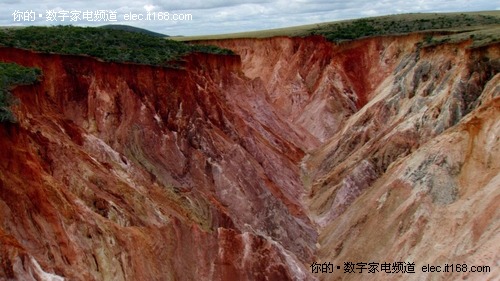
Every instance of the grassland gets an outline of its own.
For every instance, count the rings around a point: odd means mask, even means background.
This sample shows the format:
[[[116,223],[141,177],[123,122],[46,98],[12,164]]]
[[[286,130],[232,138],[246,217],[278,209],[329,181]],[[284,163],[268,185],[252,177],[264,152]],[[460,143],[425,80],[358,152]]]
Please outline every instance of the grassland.
[[[434,34],[433,42],[454,41],[468,39],[473,39],[475,46],[500,41],[500,11],[488,11],[486,12],[448,13],[419,13],[395,15],[348,20],[322,23],[277,29],[249,32],[204,36],[178,37],[170,37],[175,40],[182,41],[213,40],[235,38],[264,38],[276,36],[303,36],[320,35],[333,42],[340,42],[373,36],[406,34],[414,32],[428,32]]]
[[[233,52],[213,46],[191,45],[141,33],[103,28],[65,26],[47,27],[32,27],[22,28],[6,28],[0,29],[0,46],[11,47],[33,50],[41,52],[80,55],[87,55],[111,62],[127,62],[152,65],[170,65],[172,61],[179,60],[185,55],[194,52],[200,52],[216,54],[229,54]]]

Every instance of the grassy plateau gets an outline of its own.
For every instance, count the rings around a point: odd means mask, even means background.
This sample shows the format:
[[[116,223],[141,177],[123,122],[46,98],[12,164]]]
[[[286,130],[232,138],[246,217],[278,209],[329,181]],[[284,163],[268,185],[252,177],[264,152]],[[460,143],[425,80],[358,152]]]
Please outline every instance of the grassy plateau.
[[[432,34],[427,43],[453,41],[461,41],[465,39],[472,39],[474,47],[500,41],[500,11],[486,11],[484,12],[444,13],[418,13],[394,15],[322,23],[276,29],[226,34],[201,36],[169,37],[174,40],[183,41],[213,40],[237,38],[265,38],[277,36],[302,37],[314,35],[320,35],[332,42],[340,42],[353,40],[366,37],[390,35],[399,35],[417,32],[422,32]]]

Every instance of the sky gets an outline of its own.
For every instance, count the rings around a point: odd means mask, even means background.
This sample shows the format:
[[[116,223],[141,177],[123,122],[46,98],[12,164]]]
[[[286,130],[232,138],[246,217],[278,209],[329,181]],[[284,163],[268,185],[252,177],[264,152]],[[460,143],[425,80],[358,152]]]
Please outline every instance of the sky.
[[[323,22],[393,14],[428,12],[452,12],[500,10],[500,0],[479,0],[475,1],[465,0],[414,0],[410,1],[392,0],[371,1],[353,0],[273,0],[269,1],[259,0],[242,1],[238,0],[225,1],[218,0],[120,0],[111,2],[100,0],[81,1],[41,0],[0,0],[0,26],[55,25],[96,26],[108,24],[124,24],[138,27],[169,35],[200,35],[217,34],[250,31],[295,26]]]

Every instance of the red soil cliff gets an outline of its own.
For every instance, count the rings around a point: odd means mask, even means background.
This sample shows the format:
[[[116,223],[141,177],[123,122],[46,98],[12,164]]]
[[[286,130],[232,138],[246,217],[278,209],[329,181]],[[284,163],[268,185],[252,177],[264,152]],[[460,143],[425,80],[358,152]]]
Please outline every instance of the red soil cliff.
[[[499,45],[470,49],[470,42],[422,47],[422,35],[369,38],[335,46],[319,37],[221,40],[210,43],[233,49],[239,56],[191,54],[180,69],[100,62],[88,57],[43,54],[7,48],[0,49],[0,60],[41,67],[44,75],[40,84],[18,87],[14,92],[21,102],[14,108],[19,124],[0,124],[0,279],[33,280],[320,280],[427,278],[453,280],[460,277],[483,278],[498,276],[500,214],[498,210],[500,159],[499,68]],[[436,275],[400,275],[314,274],[309,266],[313,261],[334,263],[414,261],[417,265],[445,263],[491,264],[493,271],[482,275],[460,273]]]
[[[303,149],[312,137],[294,130],[271,111],[270,106],[253,93],[266,90],[241,74],[239,57],[231,56],[190,55],[183,69],[170,69],[138,65],[105,63],[86,57],[50,55],[12,49],[1,49],[1,60],[41,67],[44,74],[41,84],[16,88],[15,92],[21,101],[15,109],[19,124],[1,126],[2,167],[1,174],[2,276],[21,279],[42,276],[38,269],[74,280],[133,280],[198,279],[251,280],[265,276],[275,280],[289,279],[298,274],[305,276],[302,263],[312,260],[316,233],[298,200],[302,193],[297,164],[304,155]]]

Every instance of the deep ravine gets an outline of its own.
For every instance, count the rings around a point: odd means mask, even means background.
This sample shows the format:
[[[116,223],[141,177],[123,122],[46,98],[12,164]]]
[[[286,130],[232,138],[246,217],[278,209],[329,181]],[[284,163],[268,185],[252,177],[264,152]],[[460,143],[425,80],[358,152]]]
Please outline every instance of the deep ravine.
[[[370,280],[492,278],[499,275],[499,214],[500,130],[499,44],[470,49],[470,42],[422,47],[423,34],[371,38],[335,45],[319,37],[220,40],[211,43],[235,50],[236,56],[191,54],[181,69],[101,62],[87,57],[44,54],[7,48],[0,49],[0,60],[43,68],[44,79],[37,85],[17,87],[14,91],[21,103],[13,109],[20,123],[0,125],[0,279],[33,280],[267,280],[356,280],[362,277]],[[416,274],[371,275],[311,272],[311,262],[330,262],[342,265],[346,262],[415,262]],[[426,264],[459,263],[492,265],[492,273],[422,274],[420,266]]]
[[[321,280],[358,280],[363,277],[372,280],[454,280],[462,278],[489,280],[499,276],[499,229],[500,165],[495,159],[500,158],[500,82],[500,49],[498,43],[472,49],[470,41],[426,46],[419,34],[364,39],[334,46],[319,37],[224,40],[209,42],[234,50],[242,56],[243,70],[247,76],[262,80],[269,94],[268,98],[286,120],[312,134],[323,142],[305,156],[300,165],[306,192],[304,203],[311,219],[316,223],[319,235],[315,260],[321,264],[330,262],[342,268],[334,273],[313,274]],[[355,265],[366,263],[402,263],[406,266],[414,265],[415,273],[383,274],[359,274],[344,274],[344,265],[349,262]],[[422,272],[424,265],[442,265],[447,263],[483,267],[484,273],[458,272],[441,274]]]

